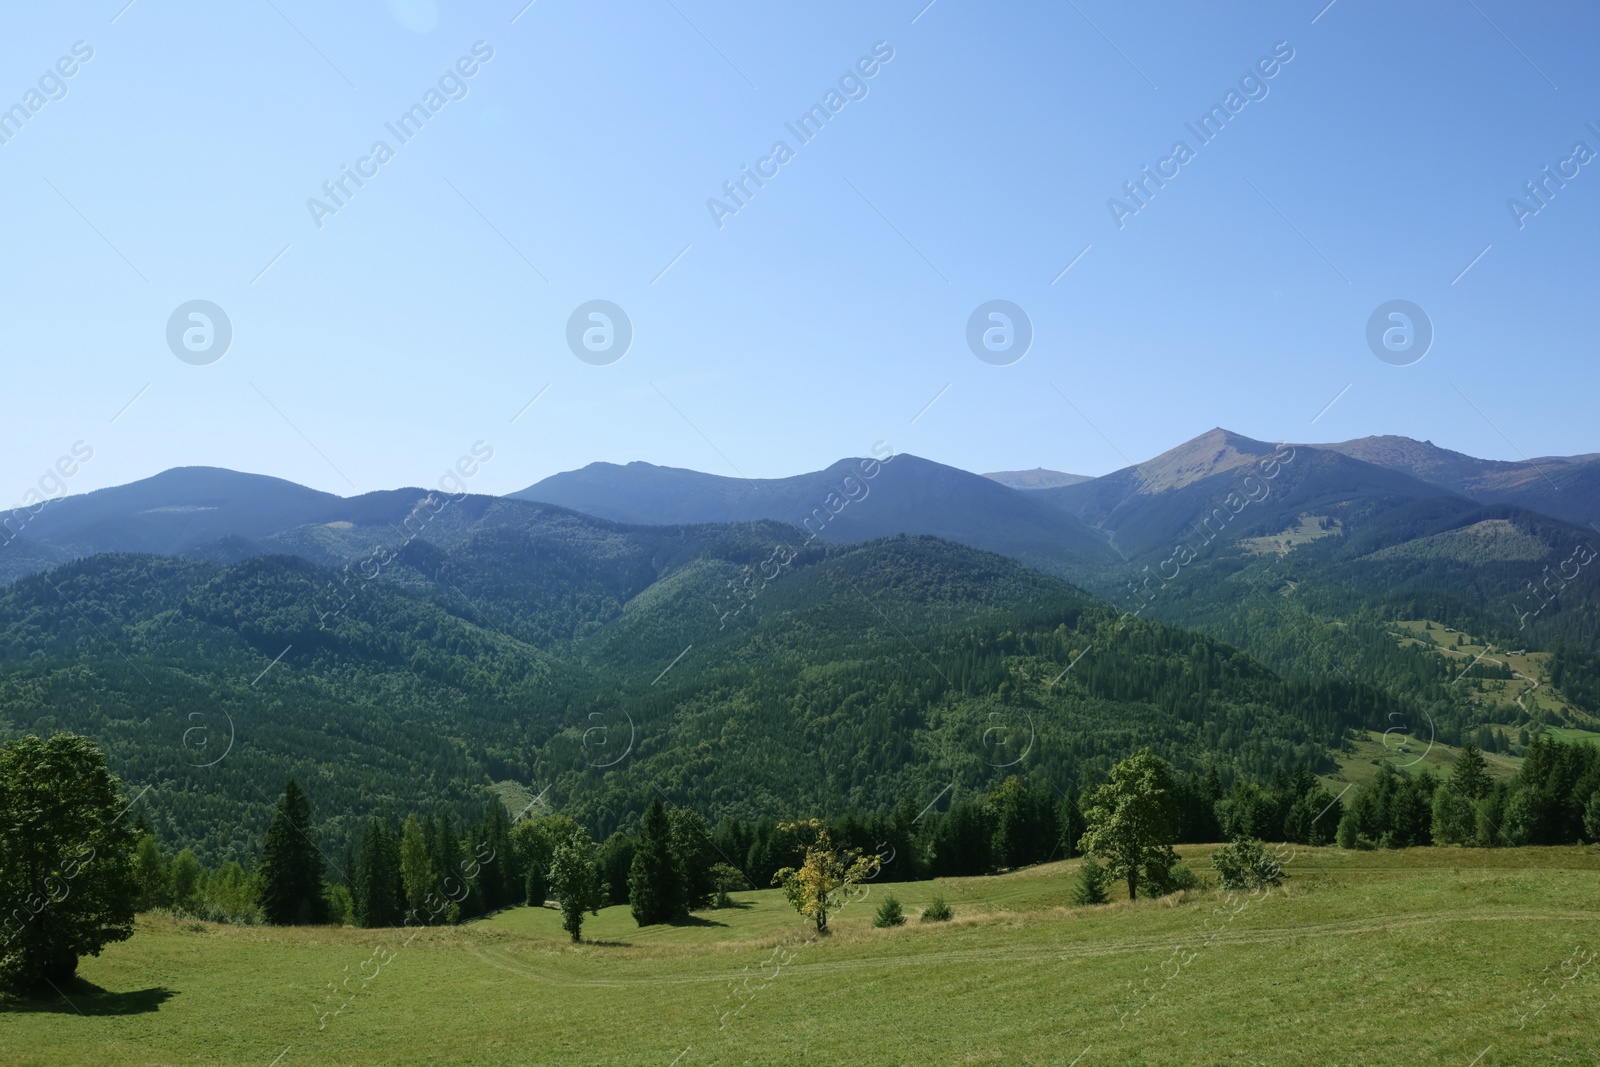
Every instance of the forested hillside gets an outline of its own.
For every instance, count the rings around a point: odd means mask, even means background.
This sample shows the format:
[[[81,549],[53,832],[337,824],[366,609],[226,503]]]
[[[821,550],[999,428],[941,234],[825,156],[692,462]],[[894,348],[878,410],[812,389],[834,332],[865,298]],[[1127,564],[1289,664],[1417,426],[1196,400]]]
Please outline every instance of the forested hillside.
[[[1262,777],[1300,761],[1325,768],[1347,725],[1378,724],[1401,704],[1368,684],[1289,685],[1233,647],[1154,623],[1118,623],[1116,612],[1067,585],[998,556],[924,537],[805,549],[795,531],[759,526],[634,529],[560,513],[526,526],[489,526],[447,548],[415,539],[371,580],[285,556],[228,563],[104,554],[10,586],[0,597],[0,712],[7,735],[77,729],[98,740],[165,838],[192,844],[209,860],[252,855],[278,787],[292,774],[319,796],[319,833],[337,850],[365,817],[448,805],[469,816],[491,782],[518,782],[603,834],[658,795],[717,820],[887,810],[906,797],[933,798],[946,788],[985,789],[1016,773],[1040,788],[1063,789],[1143,745],[1183,768]]]

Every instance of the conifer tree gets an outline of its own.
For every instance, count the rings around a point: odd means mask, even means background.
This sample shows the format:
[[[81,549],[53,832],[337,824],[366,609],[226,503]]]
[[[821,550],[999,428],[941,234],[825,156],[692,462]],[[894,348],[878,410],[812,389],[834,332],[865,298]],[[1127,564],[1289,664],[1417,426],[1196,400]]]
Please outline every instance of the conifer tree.
[[[668,817],[660,800],[652,799],[641,823],[641,836],[631,864],[628,881],[630,906],[637,924],[643,926],[668,922],[683,914],[685,897],[678,870],[671,851],[671,829]]]
[[[267,922],[277,925],[302,925],[321,924],[327,920],[327,907],[323,894],[323,859],[311,836],[309,800],[294,779],[287,782],[264,842],[260,870],[262,883],[260,904]]]

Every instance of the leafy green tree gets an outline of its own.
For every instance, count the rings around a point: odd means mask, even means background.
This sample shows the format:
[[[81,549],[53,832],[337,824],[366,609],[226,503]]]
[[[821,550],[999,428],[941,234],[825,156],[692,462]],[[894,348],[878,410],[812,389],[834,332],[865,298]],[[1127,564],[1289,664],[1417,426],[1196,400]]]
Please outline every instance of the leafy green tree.
[[[1600,788],[1598,788],[1590,795],[1584,810],[1584,829],[1587,840],[1591,843],[1600,843]]]
[[[810,820],[800,831],[813,842],[806,846],[804,860],[800,868],[784,868],[774,874],[773,883],[782,886],[789,901],[801,915],[812,920],[818,933],[826,932],[828,916],[847,903],[841,890],[874,878],[882,864],[877,856],[866,856],[861,849],[836,849],[826,828],[818,820]]]
[[[154,837],[147,833],[139,837],[135,859],[135,875],[139,890],[136,907],[142,911],[165,906],[170,902],[170,880],[169,865]]]
[[[333,924],[342,926],[351,924],[354,913],[354,904],[348,887],[342,884],[327,884],[324,895],[328,910],[329,920]]]
[[[905,924],[906,920],[901,903],[896,897],[891,895],[886,897],[880,903],[874,915],[872,925],[877,928],[887,928],[899,926]]]
[[[188,914],[196,914],[200,908],[199,891],[203,869],[192,851],[185,846],[174,859],[171,869],[171,889],[170,894],[172,906],[179,911]]]
[[[1464,742],[1453,764],[1450,784],[1456,792],[1471,801],[1476,801],[1487,794],[1492,783],[1487,770],[1487,764],[1477,747],[1470,740]]]
[[[509,837],[518,868],[524,872],[523,890],[525,902],[530,906],[543,906],[550,891],[548,874],[555,846],[583,829],[568,816],[560,814],[541,814],[520,821],[510,829]]]
[[[685,897],[680,871],[672,855],[670,822],[661,801],[657,798],[651,801],[641,822],[641,836],[631,864],[628,882],[630,907],[637,924],[643,926],[668,922],[685,915]]]
[[[435,889],[437,879],[421,822],[414,813],[408,816],[402,832],[400,846],[400,872],[408,914],[420,919],[426,916],[428,909],[427,898]]]
[[[602,902],[600,876],[594,861],[594,846],[585,832],[574,835],[554,848],[549,873],[550,883],[559,903],[562,916],[562,925],[574,942],[579,941],[585,912],[597,915]]]
[[[1135,899],[1141,877],[1158,884],[1165,882],[1177,858],[1171,846],[1175,838],[1176,816],[1172,779],[1165,762],[1150,752],[1142,752],[1115,765],[1106,781],[1086,797],[1083,814],[1089,826],[1078,843],[1081,849],[1106,865],[1110,877],[1126,881],[1130,900]]]
[[[697,813],[689,809],[675,808],[668,813],[671,853],[683,888],[684,912],[703,909],[711,903],[715,895],[715,886],[711,871],[719,859],[705,823]]]
[[[749,889],[748,881],[741,870],[726,863],[718,863],[713,866],[711,874],[716,893],[714,907],[725,908],[733,906],[729,893]]]
[[[1232,891],[1247,891],[1280,885],[1286,875],[1281,861],[1257,839],[1243,838],[1215,851],[1211,857],[1212,866],[1218,872],[1218,882],[1221,888]]]
[[[1079,875],[1072,892],[1072,903],[1076,906],[1089,906],[1107,904],[1109,900],[1107,889],[1108,875],[1092,856],[1086,856],[1080,866]]]
[[[1454,788],[1452,783],[1435,790],[1432,803],[1431,837],[1436,845],[1459,845],[1470,844],[1476,836],[1477,810],[1472,800]]]
[[[98,955],[105,945],[130,938],[139,887],[133,863],[136,832],[125,816],[127,803],[100,750],[85,736],[58,733],[47,740],[28,735],[0,746],[0,937],[0,987],[31,994],[73,979],[82,955]]]
[[[263,846],[261,865],[261,908],[268,922],[277,925],[315,925],[327,921],[327,906],[323,894],[323,858],[311,836],[309,800],[296,782],[289,778],[277,807]]]

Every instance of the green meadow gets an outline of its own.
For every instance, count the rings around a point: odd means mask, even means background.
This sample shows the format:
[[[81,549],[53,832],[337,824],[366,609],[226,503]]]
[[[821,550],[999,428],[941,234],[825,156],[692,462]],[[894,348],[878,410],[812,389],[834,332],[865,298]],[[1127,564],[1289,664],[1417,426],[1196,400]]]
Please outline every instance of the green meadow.
[[[141,914],[134,937],[82,962],[79,981],[49,1002],[0,1001],[0,1063],[13,1067],[215,1064],[269,1065],[820,1064],[1254,1065],[1595,1064],[1600,1054],[1600,851],[1593,847],[1363,852],[1297,847],[1284,886],[1264,896],[1230,896],[1211,890],[1089,908],[1068,907],[1077,860],[995,876],[871,887],[830,921],[830,935],[811,937],[777,889],[736,895],[736,907],[697,913],[687,925],[637,928],[624,906],[589,917],[578,945],[563,935],[555,909],[516,908],[462,927],[401,931],[220,926]],[[869,925],[877,901],[891,892],[904,903],[909,923],[882,931]],[[955,909],[952,922],[923,925],[917,915],[936,893]],[[1210,846],[1183,846],[1179,855],[1204,877]]]

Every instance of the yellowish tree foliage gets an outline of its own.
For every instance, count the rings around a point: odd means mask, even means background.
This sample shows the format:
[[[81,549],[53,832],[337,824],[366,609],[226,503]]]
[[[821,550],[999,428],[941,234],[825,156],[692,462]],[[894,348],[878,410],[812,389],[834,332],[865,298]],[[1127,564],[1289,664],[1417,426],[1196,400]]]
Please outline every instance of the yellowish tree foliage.
[[[817,819],[807,822],[780,825],[779,830],[793,833],[802,838],[810,838],[812,843],[802,846],[806,855],[800,868],[785,868],[774,874],[773,885],[782,885],[788,899],[800,914],[813,920],[819,933],[826,932],[828,916],[846,903],[848,888],[874,878],[881,868],[880,857],[864,855],[861,849],[840,850],[835,848],[827,831]]]

